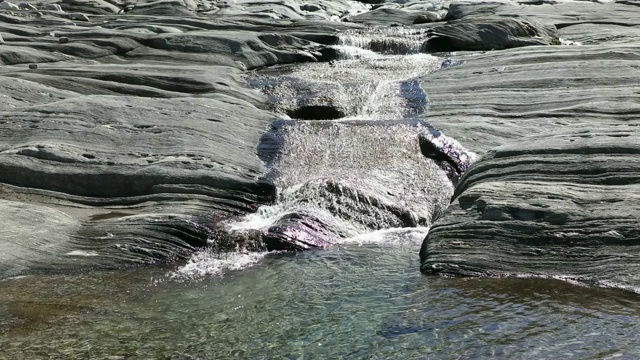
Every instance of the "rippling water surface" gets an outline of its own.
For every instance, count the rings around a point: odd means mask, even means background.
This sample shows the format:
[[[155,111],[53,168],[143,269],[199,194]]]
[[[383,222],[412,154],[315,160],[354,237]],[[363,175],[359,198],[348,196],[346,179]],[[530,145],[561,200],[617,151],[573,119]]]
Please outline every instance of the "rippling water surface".
[[[635,358],[640,347],[640,297],[620,291],[582,287],[559,281],[534,279],[467,279],[427,277],[419,273],[418,251],[434,215],[445,207],[453,190],[446,173],[433,160],[423,157],[418,146],[418,133],[431,130],[414,119],[425,114],[429,100],[416,79],[437,69],[444,60],[416,52],[425,35],[399,29],[377,36],[349,33],[342,37],[345,60],[332,64],[318,64],[271,73],[253,82],[257,87],[269,85],[273,100],[287,103],[304,82],[314,90],[324,86],[337,105],[346,108],[345,119],[323,123],[292,122],[287,130],[279,134],[278,152],[265,158],[272,171],[269,179],[279,188],[278,200],[254,214],[228,222],[229,231],[265,230],[280,217],[289,213],[311,214],[330,226],[337,240],[332,247],[293,254],[236,252],[224,255],[203,250],[185,264],[101,273],[22,277],[0,281],[0,359],[77,358],[103,359],[156,358],[189,359],[457,359],[494,357],[501,358]]]
[[[603,358],[623,355],[632,359],[639,345],[640,302],[637,296],[618,291],[580,287],[558,281],[525,279],[452,279],[421,276],[416,252],[420,241],[409,234],[388,235],[386,242],[356,243],[293,255],[270,254],[253,267],[193,281],[176,281],[169,277],[173,269],[155,268],[61,277],[28,277],[0,282],[0,357],[15,359],[54,358],[174,358],[178,359],[227,358],[314,358],[385,359],[498,357],[517,358]]]

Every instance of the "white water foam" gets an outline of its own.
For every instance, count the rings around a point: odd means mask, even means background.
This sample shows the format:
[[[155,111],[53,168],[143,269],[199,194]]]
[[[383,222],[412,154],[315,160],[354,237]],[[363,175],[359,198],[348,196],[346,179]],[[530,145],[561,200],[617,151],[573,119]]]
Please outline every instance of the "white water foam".
[[[418,79],[440,68],[442,64],[442,59],[429,54],[393,55],[384,55],[353,46],[339,45],[335,47],[343,60],[330,63],[309,64],[295,69],[274,86],[262,90],[274,100],[276,110],[285,113],[291,109],[295,109],[299,98],[331,99],[330,103],[347,114],[343,119],[358,120],[402,119],[423,113],[428,106],[428,97],[421,87]]]
[[[413,29],[402,27],[395,27],[393,28],[373,28],[365,30],[349,30],[339,33],[339,44],[370,50],[384,54],[413,54],[420,53],[423,47],[424,42],[429,38],[429,33],[430,29]]]
[[[391,246],[397,246],[409,243],[412,245],[421,244],[424,239],[427,235],[429,231],[429,227],[418,227],[414,228],[392,228],[379,230],[354,236],[340,241],[341,244],[359,244],[357,245],[371,244]]]
[[[257,264],[269,253],[267,252],[245,252],[239,251],[224,253],[217,253],[210,249],[207,249],[194,254],[188,263],[168,275],[173,280],[194,280],[206,277],[223,277],[227,271],[233,271],[248,268]]]

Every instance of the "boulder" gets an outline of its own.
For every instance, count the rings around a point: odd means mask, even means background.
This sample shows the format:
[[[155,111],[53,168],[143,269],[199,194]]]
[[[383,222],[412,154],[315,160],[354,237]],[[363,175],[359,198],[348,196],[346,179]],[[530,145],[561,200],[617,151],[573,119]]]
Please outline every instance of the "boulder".
[[[494,17],[492,18],[476,18],[451,21],[444,25],[434,28],[432,35],[425,43],[425,50],[429,52],[448,52],[469,50],[473,51],[488,50],[499,50],[526,46],[554,44],[558,42],[558,35],[555,27],[543,25],[534,20],[522,18],[512,19]]]

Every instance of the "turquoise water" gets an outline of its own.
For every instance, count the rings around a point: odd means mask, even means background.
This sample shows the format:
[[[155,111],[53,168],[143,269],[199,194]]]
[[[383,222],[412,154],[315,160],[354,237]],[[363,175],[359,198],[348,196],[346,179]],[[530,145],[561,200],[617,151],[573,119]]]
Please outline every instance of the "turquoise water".
[[[640,342],[636,335],[640,329],[640,299],[635,295],[615,290],[581,287],[558,281],[529,279],[461,279],[422,276],[418,270],[417,240],[399,237],[391,244],[352,244],[292,255],[270,254],[252,267],[194,281],[176,281],[169,277],[177,267],[149,268],[102,273],[13,279],[0,282],[0,357],[8,359],[66,358],[117,359],[123,358],[218,359],[236,358],[243,359],[446,359],[490,357],[507,358],[577,358],[636,357]]]

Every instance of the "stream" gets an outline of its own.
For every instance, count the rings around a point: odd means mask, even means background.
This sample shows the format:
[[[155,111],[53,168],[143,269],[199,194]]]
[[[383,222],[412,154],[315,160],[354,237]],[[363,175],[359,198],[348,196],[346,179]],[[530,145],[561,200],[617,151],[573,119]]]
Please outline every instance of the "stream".
[[[418,250],[432,223],[447,206],[458,178],[453,165],[421,153],[420,137],[451,150],[465,167],[478,157],[428,124],[429,93],[420,87],[420,78],[459,63],[419,52],[426,34],[393,29],[381,34],[345,32],[336,48],[342,60],[263,69],[246,77],[249,84],[270,98],[274,110],[283,117],[269,128],[257,150],[269,171],[262,180],[277,185],[276,201],[243,218],[229,219],[224,225],[228,232],[240,234],[262,233],[272,249],[287,249],[281,240],[285,238],[304,252],[236,252],[220,254],[204,249],[185,264],[67,275],[19,277],[0,281],[0,358],[17,359],[60,358],[123,359],[138,358],[207,359],[361,359],[558,358],[593,358],[634,357],[629,351],[638,347],[640,315],[637,296],[616,290],[583,287],[556,280],[524,279],[477,279],[426,277],[419,272]]]

